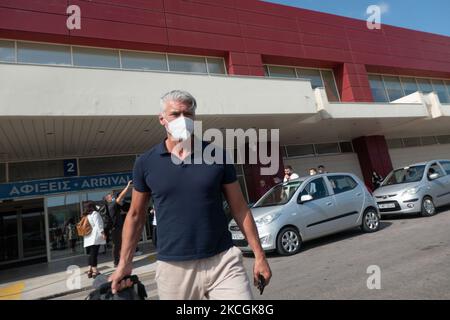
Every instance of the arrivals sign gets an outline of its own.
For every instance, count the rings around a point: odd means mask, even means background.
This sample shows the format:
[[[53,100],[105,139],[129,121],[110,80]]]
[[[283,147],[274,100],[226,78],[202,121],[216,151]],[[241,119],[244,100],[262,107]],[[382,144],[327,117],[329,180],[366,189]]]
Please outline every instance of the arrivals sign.
[[[122,173],[103,175],[79,177],[72,177],[22,182],[0,184],[0,200],[20,198],[24,197],[41,196],[51,194],[71,192],[96,189],[110,189],[116,187],[126,186],[128,181],[132,179],[132,172],[125,172],[127,173]]]

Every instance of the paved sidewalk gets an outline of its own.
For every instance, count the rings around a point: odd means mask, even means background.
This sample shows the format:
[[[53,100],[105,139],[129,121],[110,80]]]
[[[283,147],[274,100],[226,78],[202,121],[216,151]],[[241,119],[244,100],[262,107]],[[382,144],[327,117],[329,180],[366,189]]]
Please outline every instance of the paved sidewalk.
[[[79,256],[74,258],[48,263],[43,263],[12,269],[0,270],[0,300],[26,300],[64,298],[64,296],[76,294],[86,296],[92,288],[93,279],[88,279],[87,274],[88,269],[87,262],[87,256]],[[133,261],[134,266],[133,273],[140,277],[153,278],[155,268],[156,254],[151,244],[140,245],[144,255],[136,256]],[[105,254],[99,254],[98,270],[103,274],[108,275],[114,271],[110,250]],[[81,284],[79,288],[73,288],[67,285],[71,283],[70,278],[74,274],[66,271],[69,266],[80,266],[80,280]]]

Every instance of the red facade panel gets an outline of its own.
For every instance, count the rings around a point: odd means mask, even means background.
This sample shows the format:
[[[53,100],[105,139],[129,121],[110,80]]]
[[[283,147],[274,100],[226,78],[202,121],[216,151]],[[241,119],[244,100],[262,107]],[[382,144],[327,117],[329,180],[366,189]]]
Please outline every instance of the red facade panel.
[[[450,78],[450,37],[383,25],[381,30],[368,30],[365,21],[352,19],[323,13],[253,0],[240,1],[235,0],[112,0],[0,0],[0,37],[39,41],[58,41],[68,43],[143,50],[164,50],[168,52],[228,56],[231,52],[240,54],[230,55],[229,73],[263,75],[263,63],[285,64],[312,67],[328,67],[337,70],[336,77],[343,101],[354,101],[371,99],[368,87],[366,68],[371,72],[375,70],[408,75],[445,77]],[[70,31],[66,28],[66,7],[69,3],[81,6],[82,29]]]
[[[233,23],[208,19],[204,19],[193,17],[166,13],[166,19],[167,27],[171,29],[175,29],[187,31],[205,32],[213,34],[222,35],[236,36],[240,34],[241,30],[240,25],[236,23]]]

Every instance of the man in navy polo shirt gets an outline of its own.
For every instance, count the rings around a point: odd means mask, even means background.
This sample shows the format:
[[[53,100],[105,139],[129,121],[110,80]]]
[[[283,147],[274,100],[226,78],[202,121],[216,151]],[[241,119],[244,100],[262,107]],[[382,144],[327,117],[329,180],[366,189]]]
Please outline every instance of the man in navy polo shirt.
[[[145,222],[145,211],[151,195],[158,215],[158,255],[156,279],[160,299],[252,299],[252,293],[240,250],[233,245],[222,203],[222,191],[230,206],[233,217],[244,234],[255,255],[255,261],[253,270],[254,284],[257,285],[258,277],[262,275],[267,286],[271,277],[271,271],[260,243],[257,229],[252,214],[243,197],[233,164],[223,161],[211,164],[196,160],[201,157],[208,144],[200,142],[201,149],[189,147],[193,144],[193,131],[196,102],[193,96],[186,92],[176,90],[168,93],[161,98],[162,109],[158,119],[167,132],[167,138],[137,159],[134,167],[133,178],[134,187],[131,206],[124,225],[121,259],[118,268],[111,277],[113,293],[131,285],[130,281],[121,281],[125,276],[131,274],[133,253]]]

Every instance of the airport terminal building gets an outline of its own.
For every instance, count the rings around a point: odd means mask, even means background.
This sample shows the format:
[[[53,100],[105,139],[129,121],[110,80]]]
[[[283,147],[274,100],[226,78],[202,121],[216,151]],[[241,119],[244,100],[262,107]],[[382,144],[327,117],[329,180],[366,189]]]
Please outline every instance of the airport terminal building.
[[[131,177],[131,171],[136,157],[164,139],[164,131],[157,119],[160,95],[174,89],[188,90],[198,99],[197,115],[204,128],[253,128],[280,129],[281,166],[290,164],[299,175],[307,175],[307,168],[325,165],[327,170],[352,172],[361,177],[370,188],[372,170],[384,176],[393,168],[424,160],[450,158],[450,37],[382,25],[381,30],[369,30],[364,21],[253,0],[240,1],[234,0],[46,0],[30,1],[0,0],[0,267],[18,263],[64,259],[83,252],[81,240],[74,253],[68,248],[65,227],[70,218],[79,219],[82,201],[100,200],[107,191],[121,189]],[[259,179],[272,180],[260,175],[260,165],[236,165],[239,181],[249,202],[256,200]],[[68,30],[67,4],[79,6],[81,13],[81,29]],[[148,224],[142,236],[142,241],[149,241]]]

